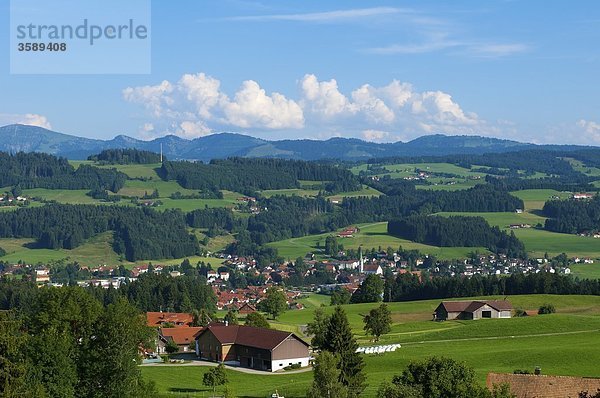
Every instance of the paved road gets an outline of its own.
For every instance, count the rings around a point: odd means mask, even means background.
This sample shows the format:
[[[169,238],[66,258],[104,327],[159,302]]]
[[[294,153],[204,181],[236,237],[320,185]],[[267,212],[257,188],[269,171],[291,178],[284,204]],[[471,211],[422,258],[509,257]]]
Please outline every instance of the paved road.
[[[224,365],[226,369],[237,371],[242,373],[262,375],[271,375],[275,376],[280,375],[287,375],[292,374],[303,373],[311,371],[312,367],[305,368],[296,370],[275,372],[269,372],[228,365]],[[178,364],[176,363],[173,364],[169,363],[156,363],[142,364],[139,366],[150,367],[169,367],[192,366],[199,366],[216,367],[218,364],[214,362],[211,362],[199,360],[192,360],[192,361]]]

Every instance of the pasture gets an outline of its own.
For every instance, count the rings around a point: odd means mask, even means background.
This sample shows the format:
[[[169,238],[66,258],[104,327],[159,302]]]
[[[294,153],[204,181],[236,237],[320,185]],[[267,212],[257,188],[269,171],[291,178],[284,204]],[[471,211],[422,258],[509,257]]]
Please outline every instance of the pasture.
[[[545,374],[599,377],[600,373],[596,365],[600,359],[600,297],[587,296],[525,295],[509,297],[515,308],[523,308],[535,311],[542,303],[553,303],[557,308],[558,314],[522,318],[468,321],[431,322],[431,313],[441,300],[432,300],[397,303],[389,303],[394,323],[390,334],[383,336],[382,344],[399,343],[403,346],[394,352],[377,355],[365,355],[365,370],[368,386],[362,396],[375,397],[379,384],[401,372],[410,361],[424,359],[431,356],[446,356],[465,362],[475,369],[477,377],[483,384],[488,371],[511,372],[516,369],[530,369],[540,366]],[[287,397],[303,397],[312,380],[312,373],[261,375],[247,374],[232,370],[228,370],[229,385],[240,397],[265,397],[276,390]],[[197,397],[208,396],[208,389],[201,384],[202,376],[208,367],[172,365],[173,366],[141,367],[144,376],[155,381],[163,396],[186,396]],[[302,300],[306,306],[305,310],[287,312],[281,316],[278,323],[273,323],[273,327],[285,326],[285,330],[305,324],[311,320],[314,307],[325,301],[321,296],[311,295]],[[362,330],[362,315],[378,304],[344,305],[352,328],[361,345],[371,344]],[[327,312],[332,311],[333,307],[324,307]]]
[[[440,247],[417,243],[408,240],[395,237],[387,234],[387,222],[379,222],[370,224],[359,224],[360,232],[351,238],[339,238],[337,241],[347,249],[351,248],[356,249],[361,245],[364,249],[368,249],[381,247],[384,249],[391,247],[396,250],[400,245],[406,250],[416,249],[426,254],[434,255],[440,259],[445,259],[462,258],[467,257],[470,252],[477,251],[484,253],[488,252],[485,248],[477,247],[473,248],[455,247]],[[289,239],[270,243],[267,245],[278,249],[280,255],[289,259],[294,259],[305,255],[310,252],[317,254],[321,253],[324,247],[326,237],[331,235],[335,236],[336,232],[321,234]]]

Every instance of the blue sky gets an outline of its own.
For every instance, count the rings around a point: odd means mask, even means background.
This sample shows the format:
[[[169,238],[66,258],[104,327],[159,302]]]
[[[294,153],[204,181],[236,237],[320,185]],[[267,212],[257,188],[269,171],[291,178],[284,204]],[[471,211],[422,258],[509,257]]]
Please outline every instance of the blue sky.
[[[223,131],[241,132],[268,139],[353,137],[377,141],[403,141],[431,133],[483,135],[540,143],[571,143],[600,145],[600,3],[595,1],[412,1],[248,1],[236,0],[202,1],[152,1],[152,73],[144,75],[9,75],[9,1],[0,0],[0,50],[7,56],[0,58],[0,125],[15,122],[37,124],[70,134],[106,139],[121,134],[147,139],[170,133],[190,138]]]

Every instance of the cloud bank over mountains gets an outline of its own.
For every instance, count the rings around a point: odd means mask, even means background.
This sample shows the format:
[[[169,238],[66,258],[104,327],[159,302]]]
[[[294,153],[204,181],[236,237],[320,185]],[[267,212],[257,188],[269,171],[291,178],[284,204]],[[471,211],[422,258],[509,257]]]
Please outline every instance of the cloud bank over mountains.
[[[294,99],[277,92],[268,93],[254,80],[244,81],[235,93],[227,94],[222,88],[219,80],[204,73],[183,75],[177,82],[164,81],[150,86],[129,87],[123,90],[123,97],[126,101],[142,106],[148,119],[140,129],[143,135],[149,137],[170,133],[189,138],[197,137],[224,130],[241,130],[273,137],[291,138],[296,134],[303,137],[322,138],[343,135],[378,141],[394,141],[411,138],[428,133],[443,132],[449,134],[482,134],[498,132],[472,112],[463,110],[450,94],[440,91],[416,91],[410,83],[394,80],[385,86],[377,87],[366,83],[348,93],[341,92],[335,79],[321,80],[313,74],[307,74],[298,82],[298,93]]]

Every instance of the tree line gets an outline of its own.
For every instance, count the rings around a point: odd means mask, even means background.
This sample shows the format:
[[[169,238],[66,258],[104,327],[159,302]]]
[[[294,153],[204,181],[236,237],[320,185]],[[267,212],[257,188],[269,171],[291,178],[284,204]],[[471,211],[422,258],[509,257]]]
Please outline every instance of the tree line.
[[[444,247],[485,247],[495,253],[504,254],[512,258],[525,258],[526,254],[524,244],[517,239],[512,230],[510,235],[496,227],[492,227],[481,217],[452,216],[448,217],[436,216],[415,215],[408,217],[390,220],[387,227],[388,234],[421,243]]]
[[[89,156],[88,160],[99,162],[105,164],[152,164],[161,162],[161,155],[150,151],[140,150],[132,148],[119,148],[117,149],[105,149],[98,154]]]
[[[538,294],[579,295],[600,295],[600,280],[582,280],[568,276],[546,272],[524,274],[517,273],[506,276],[489,276],[475,275],[469,278],[453,277],[420,278],[409,273],[386,277],[383,293],[385,301],[406,301],[449,298],[454,297],[474,297],[479,296],[502,295]]]
[[[115,193],[124,186],[127,176],[115,169],[105,169],[82,164],[76,169],[70,164],[66,158],[58,158],[51,155],[40,153],[25,153],[9,154],[0,152],[0,186],[18,186],[22,189],[38,188],[57,189],[76,189],[109,190]]]

